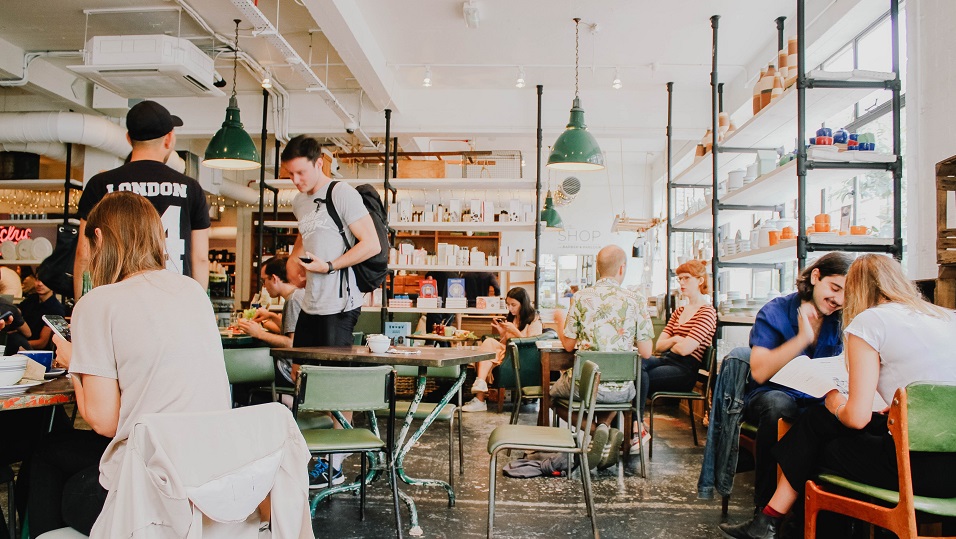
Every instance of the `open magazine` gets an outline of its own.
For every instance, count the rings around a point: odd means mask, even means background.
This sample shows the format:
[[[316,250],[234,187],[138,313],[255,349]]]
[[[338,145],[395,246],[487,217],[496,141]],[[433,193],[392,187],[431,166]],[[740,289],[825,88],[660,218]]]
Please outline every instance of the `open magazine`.
[[[848,395],[848,373],[843,356],[810,359],[808,356],[802,355],[790,361],[773,376],[770,381],[802,392],[817,398],[822,398],[831,390],[836,389],[844,395]],[[879,411],[885,409],[888,405],[882,398],[879,393],[875,391],[872,410]]]

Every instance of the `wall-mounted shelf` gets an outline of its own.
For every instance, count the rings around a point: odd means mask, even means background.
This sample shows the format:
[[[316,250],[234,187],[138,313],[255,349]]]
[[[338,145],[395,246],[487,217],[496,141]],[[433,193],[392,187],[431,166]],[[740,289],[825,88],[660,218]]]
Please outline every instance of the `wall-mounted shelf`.
[[[390,265],[388,269],[396,271],[422,271],[427,272],[431,271],[466,272],[505,272],[534,271],[534,266],[471,266],[431,265]]]
[[[64,179],[12,179],[10,180],[0,180],[0,189],[19,189],[41,191],[54,191],[64,189]],[[79,189],[83,189],[83,182],[72,178],[70,182],[72,188]]]
[[[535,178],[504,179],[492,178],[397,178],[389,180],[390,186],[397,189],[455,190],[535,190]],[[384,187],[384,179],[349,179],[347,180],[339,180],[354,186],[368,184],[380,189]],[[291,180],[285,179],[267,179],[266,182],[269,186],[281,189],[294,189],[295,187]]]
[[[796,239],[782,240],[773,246],[754,249],[744,252],[726,256],[720,257],[720,263],[772,264],[792,261],[796,259]]]
[[[677,228],[692,229],[705,229],[710,230],[712,227],[712,219],[711,204],[707,203],[701,208],[691,213],[686,213],[678,221],[674,223],[673,227]]]
[[[0,265],[17,265],[36,266],[42,263],[44,259],[18,259],[8,260],[0,259]]]
[[[50,224],[55,225],[62,224],[63,219],[23,219],[19,220],[8,219],[4,220],[0,220],[0,225],[7,226],[12,225],[16,226],[21,225],[48,225]],[[69,219],[68,223],[79,227],[79,219]]]
[[[723,315],[719,315],[718,319],[721,323],[737,325],[752,325],[755,321],[755,316]]]
[[[508,310],[504,309],[493,310],[471,308],[463,309],[451,309],[445,308],[425,309],[414,307],[403,308],[399,307],[389,307],[387,312],[394,313],[427,313],[450,314],[485,315],[491,315],[506,314]],[[363,312],[380,312],[382,307],[366,307],[361,308]]]
[[[459,223],[439,222],[392,222],[388,225],[395,230],[418,231],[494,232],[531,231],[535,231],[535,223],[531,222],[463,222]]]
[[[797,88],[795,84],[723,140],[720,145],[727,147],[744,148],[776,148],[782,146],[789,150],[794,146],[797,127]],[[807,125],[817,125],[854,104],[867,95],[873,92],[873,89],[819,88],[806,94],[807,118]],[[696,161],[672,180],[675,186],[686,185],[709,185],[711,181],[712,164],[710,152]],[[744,168],[753,162],[756,157],[751,153],[727,153],[720,158],[718,176],[724,176],[728,171]]]

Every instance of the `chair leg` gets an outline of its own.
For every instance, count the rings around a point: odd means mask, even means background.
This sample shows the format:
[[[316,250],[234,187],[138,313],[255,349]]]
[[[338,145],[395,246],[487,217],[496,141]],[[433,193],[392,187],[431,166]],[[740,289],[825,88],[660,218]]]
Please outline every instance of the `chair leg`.
[[[496,400],[496,405],[498,414],[502,413],[503,409],[504,395],[506,390],[500,387],[497,389]]]
[[[688,403],[693,440],[695,446],[699,446],[698,438],[696,430],[696,422],[693,409],[693,399],[688,399]]]
[[[399,498],[397,482],[397,475],[392,461],[391,448],[387,447],[385,452],[386,456],[386,465],[389,470],[389,476],[392,492],[396,526],[396,535],[399,539],[403,539],[403,529],[401,519]]]
[[[649,428],[650,440],[648,443],[648,460],[652,460],[653,456],[654,430],[654,402],[653,398],[650,403],[649,410]]]
[[[520,405],[522,401],[522,393],[519,387],[512,391],[513,399],[512,397],[513,404],[513,408],[510,421],[510,424],[514,425],[518,424],[519,413],[520,409]]]
[[[459,404],[457,412],[458,416],[457,427],[458,444],[459,462],[459,476],[464,474],[463,440],[462,427],[462,414],[461,407]]]
[[[366,488],[366,461],[368,454],[363,452],[360,457],[360,520],[365,521]],[[331,464],[330,466],[330,475],[331,473]]]
[[[497,450],[490,455],[489,474],[489,500],[487,538],[491,539],[493,535],[493,531],[495,507],[496,470]]]
[[[448,441],[448,482],[453,491],[454,489],[454,416],[449,420]]]
[[[582,465],[582,476],[583,480],[585,500],[592,527],[593,538],[598,539],[600,536],[596,521],[596,512],[594,506],[592,489],[590,471],[586,466]],[[586,459],[583,451],[579,454],[582,458],[582,464]]]

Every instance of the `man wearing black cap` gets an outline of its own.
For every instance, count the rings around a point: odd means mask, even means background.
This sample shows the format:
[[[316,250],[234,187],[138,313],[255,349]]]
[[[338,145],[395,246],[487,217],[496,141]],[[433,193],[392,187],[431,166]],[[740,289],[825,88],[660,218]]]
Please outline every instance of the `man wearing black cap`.
[[[74,267],[74,289],[77,299],[81,292],[83,272],[89,267],[90,247],[85,235],[86,217],[95,205],[108,193],[116,191],[131,191],[147,198],[161,215],[167,238],[167,268],[192,277],[205,289],[208,284],[208,234],[210,225],[209,210],[205,195],[197,181],[168,167],[165,163],[175,148],[176,138],[173,127],[183,126],[182,120],[154,101],[142,101],[131,108],[127,115],[127,137],[132,147],[129,162],[118,168],[95,175],[88,182],[79,201],[80,228]]]

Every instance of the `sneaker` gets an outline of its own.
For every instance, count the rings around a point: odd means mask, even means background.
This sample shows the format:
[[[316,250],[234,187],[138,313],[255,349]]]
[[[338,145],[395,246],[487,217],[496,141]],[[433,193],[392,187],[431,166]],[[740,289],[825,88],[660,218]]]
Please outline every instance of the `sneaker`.
[[[309,474],[310,479],[309,484],[309,489],[320,489],[329,487],[329,472],[330,468],[326,460],[319,458]],[[331,485],[337,485],[342,484],[345,479],[341,469],[331,469],[332,475]]]
[[[650,441],[651,437],[649,433],[646,429],[642,428],[640,434],[641,435],[635,435],[631,440],[631,452],[639,451],[642,447],[646,447]]]
[[[609,427],[605,424],[599,424],[596,428],[591,438],[587,453],[588,465],[591,469],[597,467],[607,447],[610,431]]]
[[[487,382],[483,379],[475,379],[475,380],[471,388],[471,393],[482,392],[487,392],[489,388],[488,387]]]
[[[462,405],[461,410],[464,412],[482,412],[487,411],[487,405],[486,401],[480,400],[476,397],[468,402]]]
[[[601,470],[612,467],[619,462],[620,451],[624,436],[622,432],[615,428],[609,428],[608,442],[602,452],[602,456],[597,465],[598,469]]]

